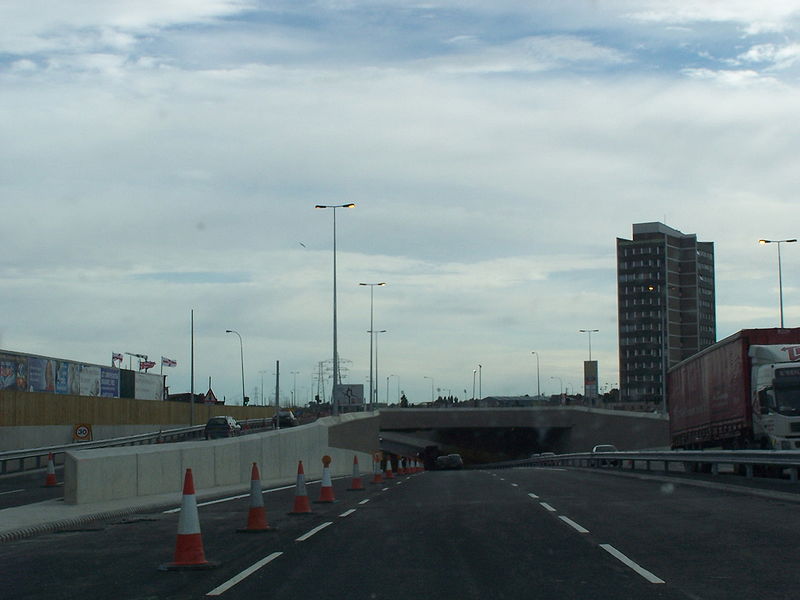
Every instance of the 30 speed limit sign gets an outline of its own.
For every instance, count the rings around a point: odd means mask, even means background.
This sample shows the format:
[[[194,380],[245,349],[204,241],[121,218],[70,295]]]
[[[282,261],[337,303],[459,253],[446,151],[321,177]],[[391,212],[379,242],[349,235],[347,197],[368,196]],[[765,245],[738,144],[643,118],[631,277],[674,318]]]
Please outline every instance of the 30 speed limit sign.
[[[76,424],[73,429],[73,440],[78,442],[91,441],[92,439],[92,429],[90,424]]]

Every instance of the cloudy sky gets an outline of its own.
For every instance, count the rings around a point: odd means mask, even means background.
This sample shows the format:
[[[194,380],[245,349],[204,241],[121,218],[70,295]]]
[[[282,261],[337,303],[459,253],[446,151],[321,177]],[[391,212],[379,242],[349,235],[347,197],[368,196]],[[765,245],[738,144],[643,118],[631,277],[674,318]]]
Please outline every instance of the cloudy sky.
[[[659,221],[716,244],[718,338],[743,328],[778,324],[776,246],[758,246],[757,239],[800,237],[800,3],[796,0],[536,0],[402,2],[394,0],[6,0],[0,4],[0,228],[3,240],[0,348],[102,364],[116,351],[177,359],[167,381],[173,393],[189,389],[190,311],[195,309],[196,387],[204,391],[209,375],[218,396],[241,403],[239,341],[224,330],[237,329],[243,336],[247,392],[274,385],[275,360],[280,360],[284,396],[296,377],[298,401],[309,399],[315,366],[332,355],[332,211],[315,210],[313,205],[355,202],[357,208],[337,211],[339,347],[351,383],[365,383],[369,370],[369,291],[358,282],[388,282],[375,290],[375,328],[388,330],[379,336],[379,393],[395,399],[399,385],[414,403],[430,399],[431,382],[444,393],[472,396],[473,369],[481,365],[483,395],[534,393],[538,351],[543,392],[559,392],[560,380],[579,392],[589,327],[602,385],[617,383],[615,237],[630,237],[633,222]],[[782,247],[786,325],[800,326],[800,244]]]

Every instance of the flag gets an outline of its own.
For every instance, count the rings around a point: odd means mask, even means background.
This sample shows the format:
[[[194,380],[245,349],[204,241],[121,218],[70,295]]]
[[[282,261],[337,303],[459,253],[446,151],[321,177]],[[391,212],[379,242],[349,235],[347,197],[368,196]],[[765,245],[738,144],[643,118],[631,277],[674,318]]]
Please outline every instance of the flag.
[[[142,370],[146,370],[155,367],[156,363],[153,361],[140,361],[139,365],[139,369]]]
[[[114,352],[116,353],[112,353],[112,362],[117,361],[123,362],[124,358],[122,353],[118,353]]]
[[[161,360],[162,364],[162,366],[172,367],[176,367],[177,365],[177,361],[162,356]]]

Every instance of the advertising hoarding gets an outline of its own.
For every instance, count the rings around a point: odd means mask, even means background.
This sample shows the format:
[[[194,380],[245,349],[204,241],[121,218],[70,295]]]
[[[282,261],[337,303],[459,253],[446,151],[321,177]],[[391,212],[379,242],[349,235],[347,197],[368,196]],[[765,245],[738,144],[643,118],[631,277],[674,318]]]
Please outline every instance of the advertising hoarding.
[[[584,361],[584,394],[586,398],[594,400],[598,397],[598,361]]]

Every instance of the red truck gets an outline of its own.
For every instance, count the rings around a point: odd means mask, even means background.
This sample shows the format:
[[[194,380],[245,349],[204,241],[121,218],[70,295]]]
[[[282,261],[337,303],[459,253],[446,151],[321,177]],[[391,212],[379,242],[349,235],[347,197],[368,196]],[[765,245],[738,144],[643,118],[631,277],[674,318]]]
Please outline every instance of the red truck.
[[[700,449],[708,447],[731,449],[800,449],[800,328],[784,329],[743,329],[670,368],[667,379],[667,397],[670,420],[671,445],[675,449]]]

